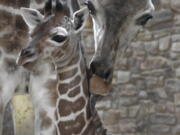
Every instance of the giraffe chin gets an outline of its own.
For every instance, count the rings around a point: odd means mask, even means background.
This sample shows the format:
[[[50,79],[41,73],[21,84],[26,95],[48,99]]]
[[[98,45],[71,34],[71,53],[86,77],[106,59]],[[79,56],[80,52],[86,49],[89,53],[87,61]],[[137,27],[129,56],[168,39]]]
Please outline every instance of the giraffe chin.
[[[106,96],[111,92],[112,88],[111,84],[107,83],[104,79],[96,75],[93,75],[90,79],[89,85],[90,83],[90,89],[91,93],[98,95],[105,96]]]

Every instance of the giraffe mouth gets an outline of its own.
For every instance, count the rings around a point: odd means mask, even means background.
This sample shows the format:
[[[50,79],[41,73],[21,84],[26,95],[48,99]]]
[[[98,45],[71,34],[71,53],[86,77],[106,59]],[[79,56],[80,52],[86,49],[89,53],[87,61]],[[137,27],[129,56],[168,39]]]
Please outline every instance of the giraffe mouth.
[[[111,92],[112,88],[111,84],[107,82],[102,78],[96,75],[93,75],[90,79],[89,85],[90,83],[90,89],[91,93],[98,95],[105,96],[106,96]]]
[[[38,56],[34,48],[30,47],[27,48],[23,49],[22,49],[20,53],[19,54],[19,55],[16,60],[16,64],[19,66],[23,66],[28,63],[31,63],[37,60],[38,57],[36,56]]]
[[[16,61],[16,64],[19,66],[24,66],[28,64],[32,63],[37,60],[37,57],[34,55],[30,56],[32,57],[18,56],[18,57]]]
[[[27,64],[32,63],[36,60],[36,57],[32,56],[34,57],[29,58],[21,56],[19,56],[16,61],[16,64],[19,66],[23,66]]]

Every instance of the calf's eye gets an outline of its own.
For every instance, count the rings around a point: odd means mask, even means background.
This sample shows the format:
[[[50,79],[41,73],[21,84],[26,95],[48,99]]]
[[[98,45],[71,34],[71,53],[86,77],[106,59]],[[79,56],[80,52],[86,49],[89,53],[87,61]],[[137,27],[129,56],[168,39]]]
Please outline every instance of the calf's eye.
[[[50,39],[56,42],[60,43],[65,41],[67,37],[62,35],[55,35]]]

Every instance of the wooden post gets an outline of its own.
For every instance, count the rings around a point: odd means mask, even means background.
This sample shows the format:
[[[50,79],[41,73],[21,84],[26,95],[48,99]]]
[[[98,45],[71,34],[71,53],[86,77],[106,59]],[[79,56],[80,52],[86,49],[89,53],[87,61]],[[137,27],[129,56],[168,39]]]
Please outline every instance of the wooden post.
[[[15,130],[16,134],[17,135],[33,135],[34,133],[34,117],[33,113],[32,104],[30,96],[26,94],[27,95],[18,95],[13,98],[12,102],[14,110],[15,127],[16,131]]]

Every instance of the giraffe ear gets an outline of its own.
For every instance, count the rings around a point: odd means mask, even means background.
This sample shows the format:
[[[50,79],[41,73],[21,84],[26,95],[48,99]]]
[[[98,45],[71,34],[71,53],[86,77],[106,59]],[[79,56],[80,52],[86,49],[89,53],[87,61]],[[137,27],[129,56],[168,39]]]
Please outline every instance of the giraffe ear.
[[[89,16],[89,12],[87,8],[87,7],[84,8],[77,11],[73,14],[73,25],[76,33],[80,32],[80,30],[81,32],[83,28],[84,28]]]
[[[26,23],[30,28],[35,27],[38,23],[42,22],[42,21],[44,17],[39,11],[34,9],[28,8],[21,8],[21,14],[23,18]]]

